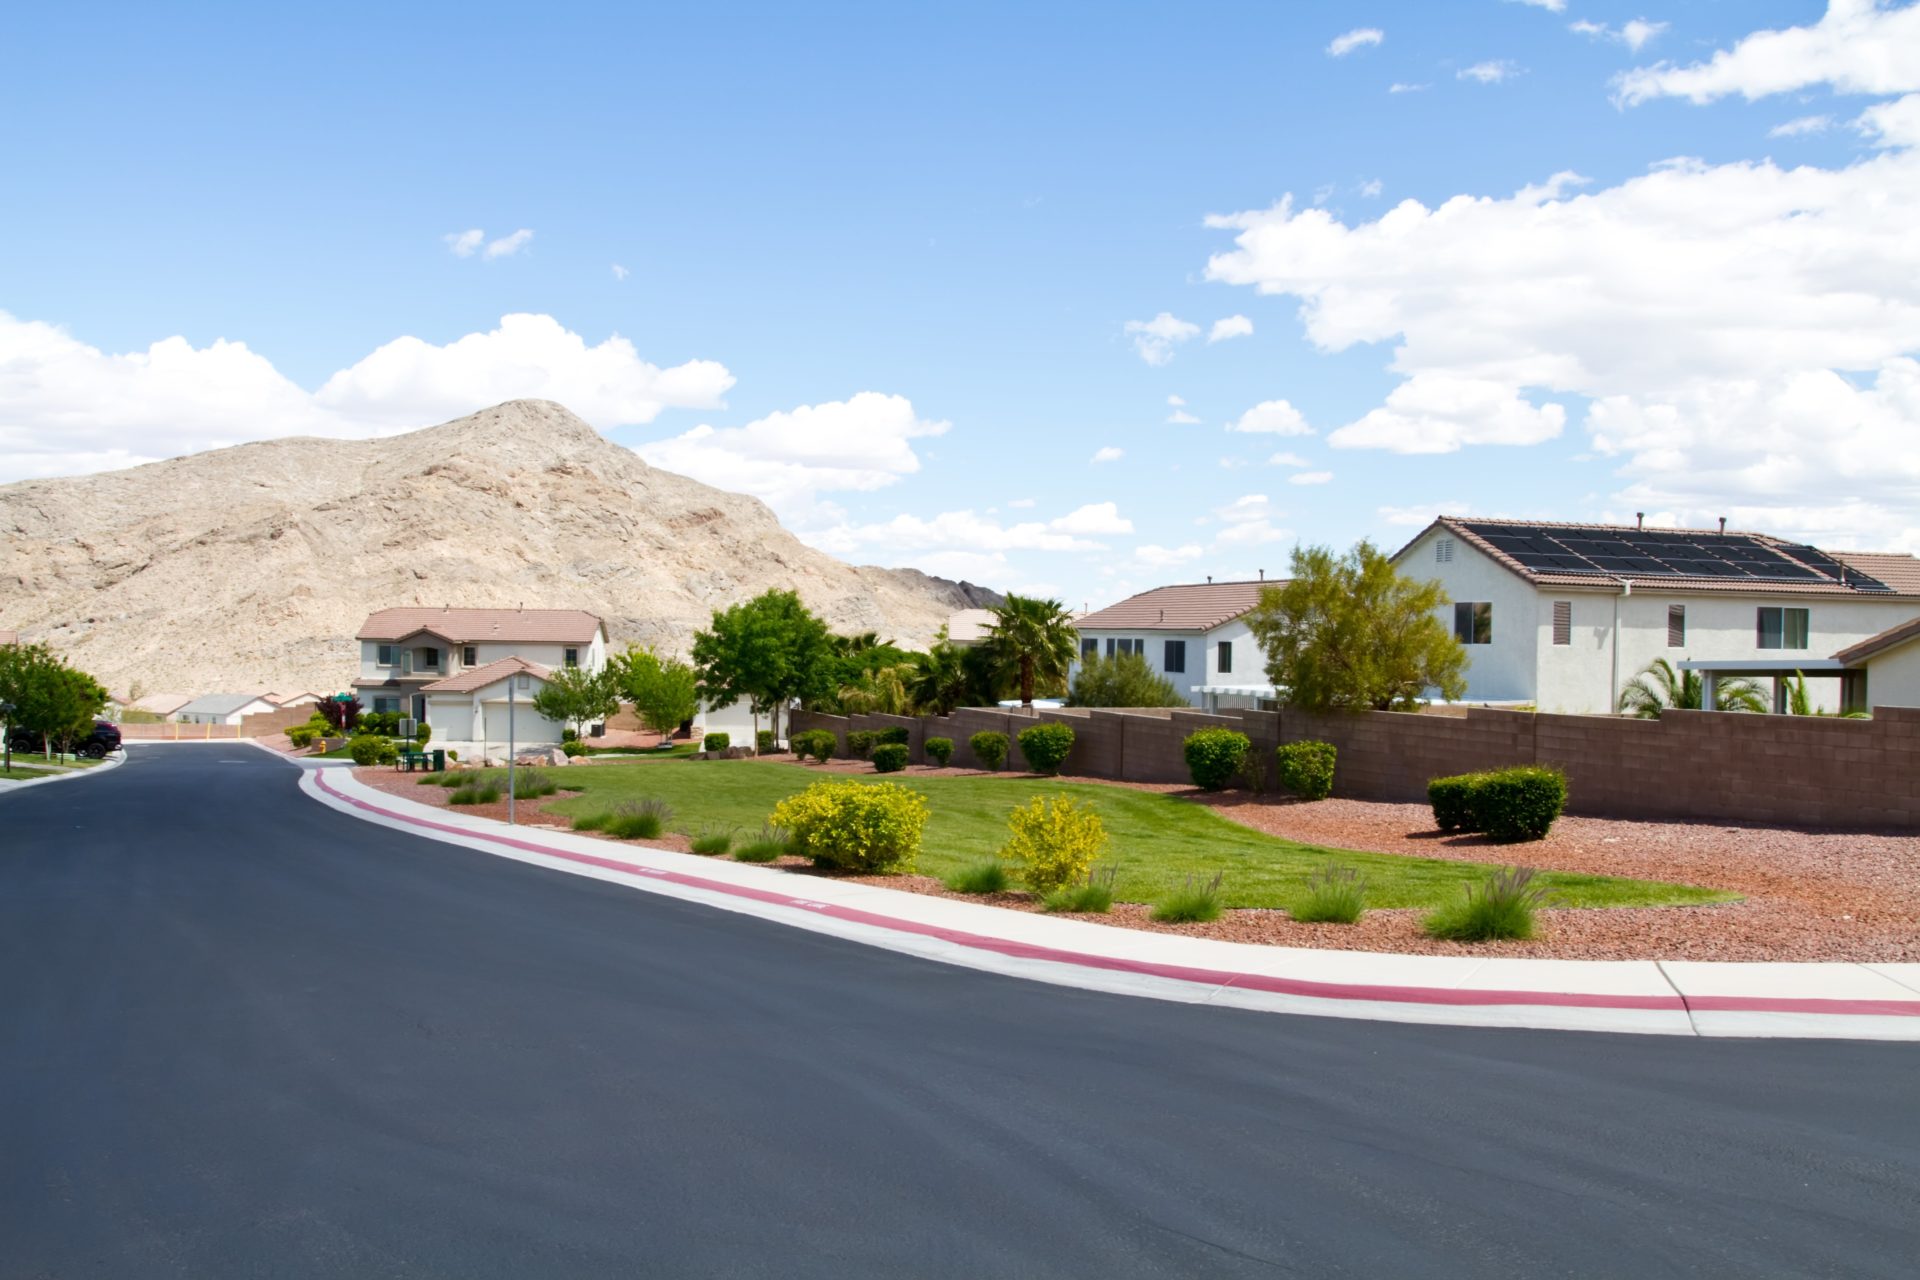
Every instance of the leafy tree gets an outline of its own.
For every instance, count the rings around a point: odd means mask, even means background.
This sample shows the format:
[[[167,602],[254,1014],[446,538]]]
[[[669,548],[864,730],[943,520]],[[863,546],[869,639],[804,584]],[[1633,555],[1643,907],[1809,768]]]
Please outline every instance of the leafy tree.
[[[1083,658],[1069,688],[1068,705],[1076,707],[1188,707],[1190,701],[1179,694],[1170,681],[1154,672],[1143,655],[1135,653],[1118,653],[1109,658],[1094,654]]]
[[[589,672],[583,667],[561,667],[551,672],[532,699],[533,708],[547,719],[561,722],[580,734],[589,722],[605,719],[619,711],[619,692],[610,671]]]
[[[1813,714],[1812,703],[1808,690],[1804,673],[1796,672],[1794,677],[1787,684],[1787,713],[1796,716],[1808,716]],[[1718,684],[1716,684],[1716,695],[1718,692]]]
[[[92,722],[105,706],[108,692],[91,676],[66,664],[46,646],[17,644],[0,647],[0,700],[14,704],[7,730],[19,727],[40,735],[49,754],[57,743],[63,753],[69,749],[74,738],[90,731]]]
[[[995,619],[989,628],[984,648],[991,654],[997,672],[1015,676],[1022,704],[1030,709],[1038,684],[1050,689],[1062,688],[1077,652],[1078,637],[1070,615],[1060,601],[1011,595],[993,611]]]
[[[915,704],[907,683],[914,669],[910,664],[904,663],[866,673],[853,684],[842,686],[835,698],[842,713],[876,713],[902,715],[911,713]]]
[[[1395,571],[1388,557],[1364,540],[1340,557],[1324,546],[1294,549],[1289,582],[1266,588],[1246,621],[1267,657],[1267,677],[1290,705],[1306,710],[1413,708],[1429,689],[1450,700],[1464,694],[1467,654],[1436,612],[1449,600],[1438,581],[1418,581]]]
[[[907,679],[907,690],[918,710],[923,713],[945,716],[963,704],[968,697],[970,682],[963,651],[957,646],[945,641],[943,636],[929,652],[913,654]]]
[[[1666,709],[1699,710],[1703,707],[1704,681],[1697,671],[1678,671],[1666,658],[1656,658],[1621,690],[1617,709],[1643,719],[1656,719]],[[1731,677],[1715,681],[1715,711],[1762,713],[1768,709],[1767,699],[1755,682],[1745,678]]]
[[[670,736],[679,726],[694,716],[699,707],[698,676],[690,664],[675,658],[663,658],[650,648],[631,646],[610,661],[609,670],[617,690],[631,703],[646,726],[664,737]]]
[[[826,696],[834,690],[836,669],[827,629],[792,590],[773,590],[714,614],[709,629],[696,633],[691,654],[699,677],[699,695],[718,708],[747,698],[754,714],[771,714],[773,731],[779,736],[781,709],[795,700],[805,701]]]

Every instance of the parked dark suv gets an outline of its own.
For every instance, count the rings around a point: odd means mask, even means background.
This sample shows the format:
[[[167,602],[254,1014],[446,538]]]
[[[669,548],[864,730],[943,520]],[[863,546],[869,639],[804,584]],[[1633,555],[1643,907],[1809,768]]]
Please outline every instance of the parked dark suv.
[[[95,719],[91,733],[84,737],[76,737],[72,745],[73,752],[78,755],[98,759],[121,747],[122,736],[118,727],[110,721]],[[9,736],[12,750],[21,753],[41,752],[46,748],[40,733],[24,728],[14,728]]]

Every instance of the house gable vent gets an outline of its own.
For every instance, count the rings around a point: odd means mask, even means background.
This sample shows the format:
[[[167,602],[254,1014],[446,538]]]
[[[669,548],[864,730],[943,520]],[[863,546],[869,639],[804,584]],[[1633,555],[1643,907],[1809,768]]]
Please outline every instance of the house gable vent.
[[[1556,646],[1566,646],[1571,644],[1572,632],[1572,601],[1554,601],[1552,609],[1552,644]]]
[[[1435,559],[1437,563],[1452,563],[1454,556],[1454,538],[1439,538],[1435,544]]]

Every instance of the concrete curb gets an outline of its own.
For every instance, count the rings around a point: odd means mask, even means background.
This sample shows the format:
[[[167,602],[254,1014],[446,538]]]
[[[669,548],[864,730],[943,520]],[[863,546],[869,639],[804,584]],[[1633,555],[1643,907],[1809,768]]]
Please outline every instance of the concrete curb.
[[[0,796],[27,788],[91,777],[110,772],[126,763],[127,757],[124,748],[117,753],[111,754],[99,764],[88,768],[67,770],[54,773],[46,777],[23,780],[0,779]]]
[[[474,850],[966,967],[1092,990],[1274,1012],[1423,1023],[1708,1036],[1920,1040],[1920,964],[1718,964],[1686,962],[1487,959],[1280,948],[1137,931],[832,880],[808,881],[768,868],[598,840],[554,829],[517,827],[436,808],[367,787],[342,770],[305,767],[300,786],[310,797],[357,818]]]

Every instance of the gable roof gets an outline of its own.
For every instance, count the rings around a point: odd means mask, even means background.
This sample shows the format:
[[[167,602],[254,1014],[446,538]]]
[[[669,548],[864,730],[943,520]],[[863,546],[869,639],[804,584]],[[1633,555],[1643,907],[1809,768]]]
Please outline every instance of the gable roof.
[[[1833,659],[1851,666],[1859,664],[1881,653],[1920,638],[1920,617],[1915,617],[1882,631],[1833,654]]]
[[[1152,589],[1076,619],[1074,625],[1081,630],[1134,629],[1209,630],[1246,614],[1258,604],[1262,589],[1283,585],[1284,579],[1173,585]]]
[[[476,691],[496,683],[511,675],[524,672],[544,681],[551,674],[548,668],[516,656],[510,656],[462,672],[425,686],[419,691],[423,694],[467,692]]]
[[[218,693],[199,696],[179,707],[174,714],[214,715],[221,716],[230,715],[256,702],[270,704],[262,695],[254,693]]]
[[[162,716],[172,714],[193,700],[189,695],[174,693],[155,693],[146,695],[136,700],[132,705],[139,710]]]
[[[1391,558],[1397,562],[1436,529],[1443,529],[1533,585],[1615,589],[1627,581],[1637,590],[1740,592],[1752,594],[1833,595],[1870,599],[1920,594],[1920,563],[1913,556],[1890,553],[1828,553],[1812,546],[1754,532],[1658,528],[1529,520],[1499,520],[1441,516]]]
[[[494,642],[589,644],[602,629],[602,619],[588,612],[571,609],[466,608],[403,606],[379,610],[368,617],[355,638],[362,640],[395,641],[426,631],[457,644]]]

